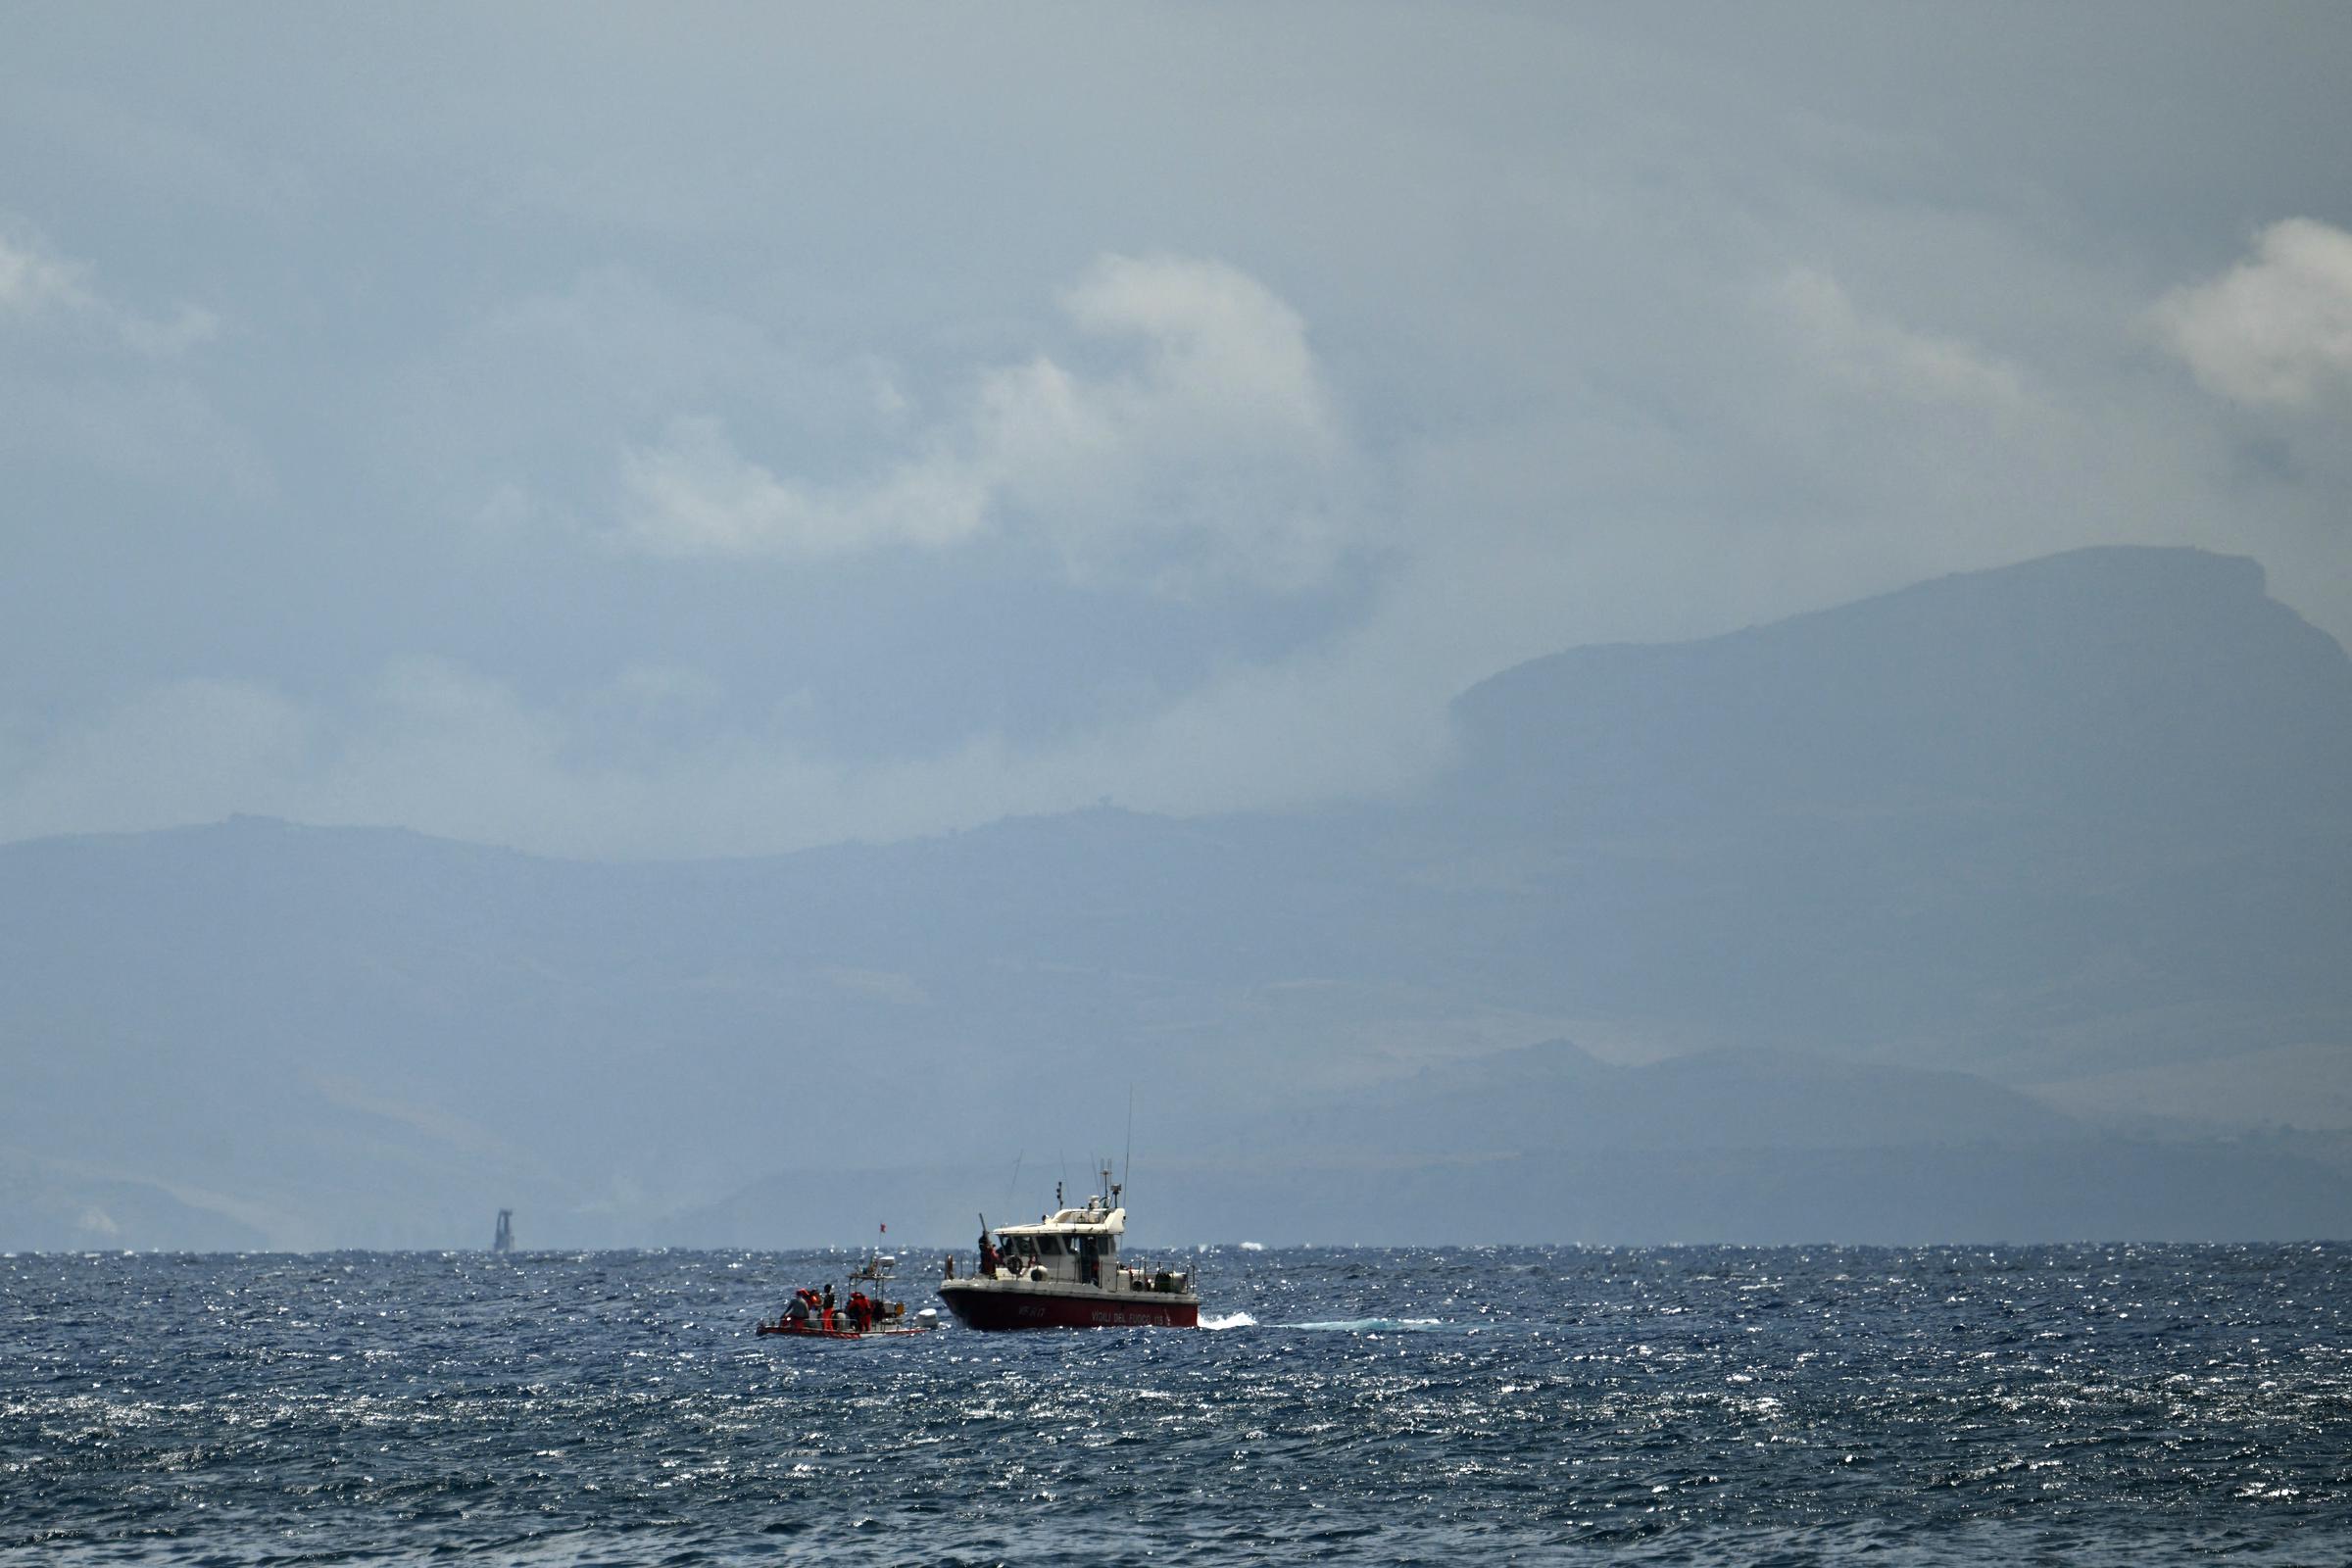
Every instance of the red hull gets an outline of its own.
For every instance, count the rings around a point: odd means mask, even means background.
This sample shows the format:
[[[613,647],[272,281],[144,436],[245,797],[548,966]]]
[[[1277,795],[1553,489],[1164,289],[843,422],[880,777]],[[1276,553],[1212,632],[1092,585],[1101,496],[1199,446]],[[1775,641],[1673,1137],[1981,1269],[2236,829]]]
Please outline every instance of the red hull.
[[[1198,1327],[1198,1298],[1157,1297],[1152,1294],[1081,1290],[1053,1293],[1004,1289],[974,1282],[942,1282],[940,1298],[965,1326],[980,1331],[1134,1326]]]
[[[923,1328],[912,1326],[877,1326],[861,1332],[851,1328],[829,1330],[813,1327],[799,1327],[762,1320],[755,1331],[760,1335],[847,1340],[885,1336],[909,1335],[926,1332]]]

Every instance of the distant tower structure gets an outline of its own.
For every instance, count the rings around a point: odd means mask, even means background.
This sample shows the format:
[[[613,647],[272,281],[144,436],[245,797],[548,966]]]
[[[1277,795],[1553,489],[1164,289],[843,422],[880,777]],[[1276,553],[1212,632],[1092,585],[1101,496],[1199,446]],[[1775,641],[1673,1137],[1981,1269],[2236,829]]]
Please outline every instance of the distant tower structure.
[[[502,1208],[498,1211],[494,1239],[491,1250],[500,1255],[513,1250],[512,1209]]]

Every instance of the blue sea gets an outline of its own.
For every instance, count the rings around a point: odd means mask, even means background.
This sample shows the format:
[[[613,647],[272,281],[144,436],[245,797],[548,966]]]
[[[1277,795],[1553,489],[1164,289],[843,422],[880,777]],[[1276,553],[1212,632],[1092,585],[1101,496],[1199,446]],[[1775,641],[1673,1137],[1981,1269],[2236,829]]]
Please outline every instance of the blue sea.
[[[961,1330],[851,1344],[760,1339],[752,1327],[795,1284],[842,1277],[842,1252],[0,1256],[0,1560],[48,1563],[366,1563],[476,1556],[514,1564],[1690,1561],[1693,1563],[2352,1562],[2352,1247],[2160,1247],[2037,1249],[1211,1250],[1200,1255],[1204,1328],[985,1336]],[[922,1306],[939,1256],[912,1252],[903,1266]]]

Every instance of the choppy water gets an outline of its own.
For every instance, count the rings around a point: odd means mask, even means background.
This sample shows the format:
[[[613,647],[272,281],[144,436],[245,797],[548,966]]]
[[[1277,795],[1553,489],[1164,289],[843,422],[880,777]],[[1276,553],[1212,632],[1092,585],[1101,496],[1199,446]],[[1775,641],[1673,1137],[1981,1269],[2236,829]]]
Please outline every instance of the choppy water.
[[[840,1273],[837,1255],[703,1253],[0,1257],[0,1556],[52,1563],[354,1561],[471,1552],[521,1562],[1350,1560],[1932,1561],[2352,1561],[2352,1248],[1225,1251],[1201,1259],[1209,1328],[799,1344],[749,1332],[788,1284]]]

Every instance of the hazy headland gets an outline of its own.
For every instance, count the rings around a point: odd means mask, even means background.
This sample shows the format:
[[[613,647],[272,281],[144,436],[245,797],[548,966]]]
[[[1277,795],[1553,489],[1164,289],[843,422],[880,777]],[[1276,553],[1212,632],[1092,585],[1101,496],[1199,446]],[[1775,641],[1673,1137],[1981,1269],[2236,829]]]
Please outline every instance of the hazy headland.
[[[1967,574],[1700,642],[1579,647],[1496,673],[1452,703],[1454,760],[1435,788],[1386,803],[1181,818],[1103,808],[914,840],[748,858],[589,864],[425,837],[246,817],[189,829],[0,846],[0,1249],[482,1246],[502,1205],[531,1246],[788,1246],[892,1237],[940,1244],[1086,1185],[1096,1156],[1131,1158],[1136,1224],[1152,1240],[1698,1242],[2286,1238],[2352,1228],[2352,667],[2340,646],[2269,597],[2256,563],[2191,551],[2115,547]]]

